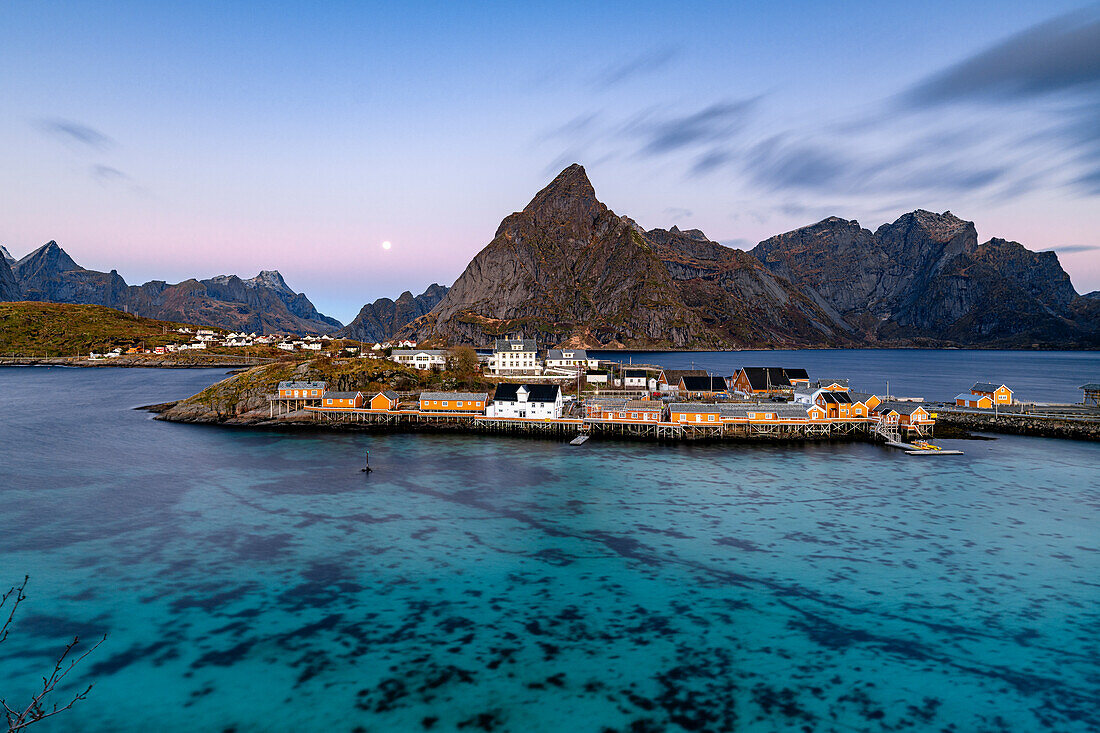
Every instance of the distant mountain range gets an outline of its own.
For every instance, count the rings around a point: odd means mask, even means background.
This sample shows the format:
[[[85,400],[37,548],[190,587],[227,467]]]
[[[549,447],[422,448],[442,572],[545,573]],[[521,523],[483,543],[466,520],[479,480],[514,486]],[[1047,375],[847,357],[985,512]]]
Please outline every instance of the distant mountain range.
[[[0,265],[0,299],[102,305],[150,318],[218,326],[232,330],[255,332],[330,333],[342,327],[339,321],[319,313],[306,296],[290,289],[278,271],[263,271],[254,278],[242,279],[235,275],[223,275],[203,280],[191,279],[175,284],[154,280],[139,286],[131,286],[114,270],[107,273],[85,269],[73,261],[56,242],[51,241],[12,264],[6,255]]]
[[[497,336],[521,336],[570,345],[695,348],[946,345],[1023,347],[1030,346],[1100,346],[1100,297],[1077,295],[1053,252],[1034,252],[1017,243],[995,238],[979,245],[974,225],[951,214],[917,210],[873,232],[837,217],[768,239],[749,252],[723,247],[696,230],[646,230],[600,203],[583,168],[575,164],[565,169],[522,210],[505,218],[492,241],[478,253],[442,300],[430,311],[405,327],[400,335],[427,341],[484,343]]]
[[[993,238],[979,245],[975,225],[950,214],[916,210],[872,232],[837,216],[766,240],[747,252],[712,242],[700,230],[644,229],[628,217],[617,215],[600,202],[582,166],[574,164],[565,169],[522,210],[508,216],[450,289],[435,283],[417,297],[406,291],[395,301],[384,297],[366,305],[348,326],[319,313],[304,294],[293,292],[276,270],[246,280],[230,275],[169,285],[160,280],[129,287],[115,271],[104,273],[83,269],[52,241],[16,262],[0,247],[0,298],[105,305],[152,318],[215,325],[236,331],[326,333],[372,342],[398,336],[422,342],[487,344],[499,336],[535,338],[545,345],[694,348],[907,346],[1100,347],[1100,292],[1078,295],[1053,252],[1033,252],[1019,243]]]
[[[410,291],[403,292],[396,301],[384,297],[363,306],[358,315],[346,326],[333,335],[368,342],[379,342],[390,338],[407,324],[431,311],[448,292],[448,287],[433,283],[421,294],[414,297]]]

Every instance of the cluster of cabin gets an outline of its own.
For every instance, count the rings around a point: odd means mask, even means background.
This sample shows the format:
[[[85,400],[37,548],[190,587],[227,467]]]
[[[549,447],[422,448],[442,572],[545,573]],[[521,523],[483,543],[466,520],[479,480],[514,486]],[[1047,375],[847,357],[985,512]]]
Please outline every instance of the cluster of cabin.
[[[806,425],[859,424],[885,426],[896,432],[906,431],[927,434],[937,418],[921,402],[882,398],[878,395],[851,389],[846,379],[809,379],[804,370],[746,367],[729,379],[707,375],[678,373],[669,369],[660,373],[667,388],[651,394],[662,395],[660,399],[601,396],[585,396],[576,415],[569,419],[640,425],[676,425],[693,428],[732,425]],[[403,406],[397,393],[385,390],[372,396],[359,392],[340,392],[328,390],[323,382],[284,382],[279,385],[278,399],[304,402],[311,410],[348,410],[515,420],[562,420],[566,402],[559,384],[499,383],[491,397],[488,392],[421,392],[414,405]],[[675,389],[667,383],[675,379]]]
[[[972,386],[969,393],[963,393],[956,395],[955,402],[956,406],[981,409],[991,409],[1002,406],[1008,406],[1014,404],[1014,392],[1004,384],[998,384],[990,382],[978,382]]]

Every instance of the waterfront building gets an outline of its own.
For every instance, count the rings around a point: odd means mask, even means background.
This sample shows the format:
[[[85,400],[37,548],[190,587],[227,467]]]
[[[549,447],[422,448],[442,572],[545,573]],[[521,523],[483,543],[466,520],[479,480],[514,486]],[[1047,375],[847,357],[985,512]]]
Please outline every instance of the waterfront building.
[[[709,376],[681,376],[678,388],[680,396],[700,398],[715,397],[719,395],[728,395],[728,386],[725,377]]]
[[[392,361],[414,367],[419,370],[442,370],[446,366],[447,351],[434,349],[392,349],[390,357]]]
[[[649,383],[648,372],[643,369],[625,369],[623,373],[623,385],[624,389],[640,389],[644,390],[649,388]]]
[[[609,376],[606,372],[590,371],[585,374],[586,383],[591,384],[601,384],[606,385],[609,381]]]
[[[394,410],[398,408],[399,404],[399,397],[397,393],[391,390],[386,390],[379,393],[372,397],[369,404],[371,410]]]
[[[1011,405],[1013,402],[1013,391],[1003,384],[998,384],[987,382],[978,382],[971,387],[970,394],[977,396],[988,396],[995,405]]]
[[[564,369],[573,371],[598,368],[598,360],[588,357],[586,350],[582,349],[566,349],[549,349],[544,366],[548,369]]]
[[[489,361],[490,372],[497,375],[532,375],[541,373],[542,367],[537,357],[537,345],[535,339],[495,339],[494,349]]]
[[[722,410],[719,405],[702,403],[672,403],[669,407],[669,418],[671,422],[686,423],[701,423],[717,424],[721,422]]]
[[[731,390],[744,396],[763,395],[778,392],[791,392],[797,387],[804,387],[809,385],[809,377],[805,369],[797,368],[767,367],[742,367],[732,378]]]
[[[955,404],[962,407],[986,409],[992,409],[993,405],[992,398],[988,395],[979,395],[971,393],[962,393],[955,396]]]
[[[896,420],[899,429],[922,434],[934,425],[934,417],[920,403],[899,401],[887,401],[877,406],[873,411],[873,415],[880,418],[886,418],[891,421]]]
[[[487,393],[444,392],[422,392],[419,398],[419,404],[421,412],[466,413],[484,413],[487,403]]]
[[[487,417],[502,417],[535,419],[558,418],[562,417],[563,399],[560,386],[555,384],[526,384],[502,383],[497,385],[493,400],[487,407],[486,413]]]
[[[1083,404],[1089,406],[1100,407],[1100,383],[1089,383],[1079,387],[1083,392]]]
[[[604,416],[616,412],[621,407],[625,406],[628,400],[623,398],[609,397],[586,397],[584,403],[585,417],[589,419],[612,419]]]
[[[323,395],[323,406],[327,408],[331,407],[336,408],[362,408],[364,401],[364,397],[361,391],[325,391]]]
[[[326,387],[326,383],[322,381],[283,381],[278,384],[278,397],[285,399],[321,399]]]
[[[646,423],[655,423],[660,422],[664,407],[662,402],[646,400],[627,400],[613,412],[606,413],[604,419],[620,421]]]
[[[657,387],[659,391],[668,391],[675,392],[679,391],[680,378],[685,376],[698,377],[705,377],[709,375],[704,369],[663,369],[659,374],[657,378]]]

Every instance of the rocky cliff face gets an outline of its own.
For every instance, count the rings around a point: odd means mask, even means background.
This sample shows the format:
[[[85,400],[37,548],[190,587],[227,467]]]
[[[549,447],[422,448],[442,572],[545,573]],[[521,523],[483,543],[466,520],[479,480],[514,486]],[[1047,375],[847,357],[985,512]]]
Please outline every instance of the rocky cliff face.
[[[3,260],[7,262],[9,266],[15,263],[15,259],[4,246],[0,245],[0,260]]]
[[[0,301],[15,301],[22,300],[22,291],[13,273],[8,260],[6,257],[0,257]]]
[[[73,261],[56,242],[51,241],[17,262],[12,271],[24,299],[37,301],[102,305],[157,319],[210,325],[251,332],[329,333],[341,327],[340,322],[319,313],[305,295],[293,293],[277,271],[265,271],[247,281],[230,274],[201,281],[191,280],[172,285],[162,281],[151,281],[140,286],[129,286],[115,270],[108,273],[85,269]]]
[[[504,218],[493,239],[473,260],[432,312],[411,324],[405,331],[419,339],[486,344],[497,336],[523,336],[549,343],[568,341],[592,345],[618,341],[625,344],[680,347],[718,344],[719,338],[706,327],[698,313],[684,304],[669,273],[641,232],[599,202],[582,166],[573,165],[563,171],[521,211]]]
[[[1035,253],[1016,243],[994,238],[979,246],[974,225],[947,212],[939,214],[918,209],[871,233],[856,222],[834,218],[763,241],[751,252],[766,268],[798,285],[811,299],[815,292],[849,324],[863,343],[923,341],[969,345],[1088,344],[1095,340],[1098,324],[1074,304],[1080,300],[1053,252]]]
[[[366,342],[378,342],[390,339],[406,325],[429,312],[441,301],[448,291],[448,287],[433,283],[420,295],[414,296],[408,291],[403,292],[396,301],[386,298],[381,298],[369,304],[364,305],[353,321],[335,334],[340,337],[355,339]]]

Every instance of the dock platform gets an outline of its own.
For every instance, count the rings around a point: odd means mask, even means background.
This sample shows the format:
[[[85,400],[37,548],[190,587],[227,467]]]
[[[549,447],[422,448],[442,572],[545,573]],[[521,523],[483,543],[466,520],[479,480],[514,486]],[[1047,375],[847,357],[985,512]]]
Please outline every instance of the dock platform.
[[[960,450],[929,449],[923,448],[917,445],[895,441],[886,441],[885,445],[889,447],[898,448],[904,450],[907,455],[964,455],[964,452]]]

